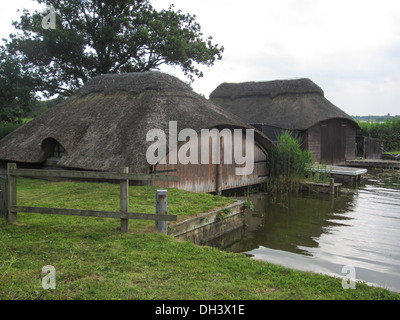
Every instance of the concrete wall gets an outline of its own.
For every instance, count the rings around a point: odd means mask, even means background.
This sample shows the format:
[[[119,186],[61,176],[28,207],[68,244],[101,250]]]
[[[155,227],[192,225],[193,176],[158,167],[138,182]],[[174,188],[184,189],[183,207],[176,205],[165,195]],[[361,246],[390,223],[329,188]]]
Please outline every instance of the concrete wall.
[[[243,201],[239,201],[229,206],[215,211],[204,213],[184,221],[174,224],[168,224],[168,234],[173,236],[178,239],[185,240],[189,240],[195,244],[199,244],[215,238],[224,234],[225,233],[244,226],[245,218],[244,213],[245,209]],[[220,217],[223,209],[229,209],[230,213],[224,214],[222,220]]]

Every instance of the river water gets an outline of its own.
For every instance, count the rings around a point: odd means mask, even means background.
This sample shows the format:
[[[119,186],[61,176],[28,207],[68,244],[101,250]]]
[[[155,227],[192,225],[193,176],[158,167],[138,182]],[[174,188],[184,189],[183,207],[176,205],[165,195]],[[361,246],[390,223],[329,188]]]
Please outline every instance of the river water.
[[[339,196],[333,197],[321,194],[292,194],[275,198],[270,195],[261,193],[248,196],[254,205],[254,210],[248,211],[247,228],[236,230],[209,243],[224,250],[235,252],[244,252],[254,258],[300,270],[309,271],[340,277],[347,277],[400,292],[400,171],[369,171],[367,177],[356,187],[346,187]]]

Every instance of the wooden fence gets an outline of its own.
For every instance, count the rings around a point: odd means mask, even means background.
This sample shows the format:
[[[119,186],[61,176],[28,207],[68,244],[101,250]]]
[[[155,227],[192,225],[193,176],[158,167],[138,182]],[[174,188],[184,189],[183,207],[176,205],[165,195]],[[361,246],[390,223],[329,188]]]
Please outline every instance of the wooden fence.
[[[8,209],[8,182],[7,184],[8,179],[6,174],[2,172],[1,174],[0,172],[0,218],[2,218],[7,219]]]
[[[165,233],[167,232],[167,221],[177,221],[177,215],[167,215],[167,194],[166,190],[157,190],[156,195],[156,214],[132,213],[129,212],[129,181],[177,181],[177,176],[129,173],[129,168],[121,168],[120,172],[101,172],[79,171],[45,170],[17,169],[16,164],[10,163],[7,167],[7,175],[0,177],[0,216],[7,219],[12,223],[16,222],[18,212],[25,212],[47,214],[67,215],[93,217],[112,218],[117,218],[121,220],[121,232],[127,232],[129,225],[129,219],[133,219],[154,220],[159,231]],[[40,178],[52,178],[81,179],[109,180],[120,181],[120,212],[66,209],[20,206],[17,203],[17,176]]]

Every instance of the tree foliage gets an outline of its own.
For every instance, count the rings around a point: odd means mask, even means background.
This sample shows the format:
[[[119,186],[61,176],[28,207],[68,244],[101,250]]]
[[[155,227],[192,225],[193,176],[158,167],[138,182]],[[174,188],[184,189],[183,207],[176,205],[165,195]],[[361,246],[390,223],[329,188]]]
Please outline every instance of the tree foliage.
[[[200,26],[196,21],[194,15],[185,14],[171,6],[169,9],[158,11],[153,8],[148,0],[34,0],[56,8],[55,29],[42,28],[42,22],[47,13],[23,11],[20,21],[12,22],[17,31],[6,44],[8,52],[22,61],[25,66],[41,82],[36,84],[38,90],[44,91],[51,95],[56,94],[69,95],[93,77],[105,73],[138,72],[159,69],[162,64],[179,66],[190,80],[203,75],[198,65],[210,66],[222,58],[223,47],[213,44],[211,36],[204,39]]]
[[[0,48],[0,123],[8,122],[9,123],[19,123],[22,121],[22,117],[29,111],[30,104],[34,101],[35,95],[32,89],[35,85],[35,80],[30,74],[23,70],[23,66],[19,60],[7,54],[4,48]]]

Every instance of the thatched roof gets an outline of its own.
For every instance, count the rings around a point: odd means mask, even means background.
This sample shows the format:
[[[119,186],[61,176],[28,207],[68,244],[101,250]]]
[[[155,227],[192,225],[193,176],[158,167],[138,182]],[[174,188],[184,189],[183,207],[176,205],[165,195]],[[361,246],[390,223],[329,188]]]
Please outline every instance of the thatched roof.
[[[263,82],[224,83],[217,87],[210,95],[210,100],[215,103],[221,106],[228,111],[238,116],[247,123],[260,124],[264,124],[290,130],[306,130],[321,121],[336,118],[341,118],[346,119],[358,127],[358,125],[350,116],[326,99],[322,89],[309,79],[298,79],[294,80],[279,80]]]
[[[218,127],[250,128],[246,123],[192,91],[189,85],[172,76],[158,72],[146,72],[148,73],[109,74],[96,77],[91,80],[71,97],[13,132],[0,141],[0,160],[28,163],[42,163],[48,156],[41,146],[47,138],[54,138],[65,148],[66,152],[59,161],[58,166],[90,170],[116,171],[121,167],[129,166],[132,172],[144,172],[149,166],[146,160],[146,151],[153,142],[146,142],[146,134],[151,129],[162,129],[168,137],[169,121],[178,121],[178,132],[185,128],[191,128],[198,132],[202,129]],[[267,148],[273,144],[260,133],[256,131],[256,139]]]

